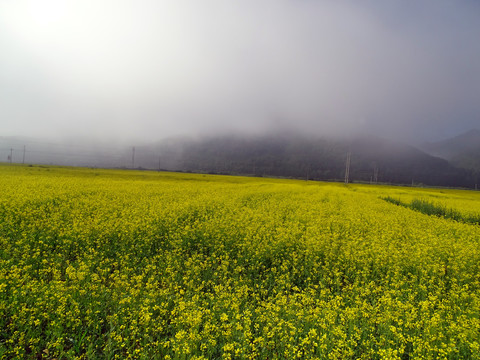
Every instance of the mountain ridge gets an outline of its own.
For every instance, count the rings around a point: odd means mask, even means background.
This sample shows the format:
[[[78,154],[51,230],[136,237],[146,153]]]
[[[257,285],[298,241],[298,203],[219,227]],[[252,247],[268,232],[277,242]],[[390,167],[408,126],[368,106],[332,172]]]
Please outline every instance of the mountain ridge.
[[[472,129],[466,132],[450,138],[435,142],[426,143],[421,146],[421,149],[429,154],[443,158],[447,160],[454,166],[467,169],[472,170],[478,175],[480,175],[480,129]]]
[[[423,150],[413,146],[372,135],[347,136],[340,138],[311,136],[291,132],[272,135],[245,136],[236,134],[211,136],[199,138],[168,139],[138,146],[129,146],[124,144],[75,141],[52,143],[29,139],[0,137],[0,159],[5,162],[10,148],[14,148],[13,155],[13,162],[21,162],[23,146],[26,142],[26,163],[117,168],[140,168],[145,169],[240,175],[266,176],[331,181],[343,181],[345,176],[347,152],[351,154],[351,160],[349,181],[360,182],[404,184],[421,184],[436,186],[474,188],[479,176],[472,169],[455,166],[447,159],[429,154]]]

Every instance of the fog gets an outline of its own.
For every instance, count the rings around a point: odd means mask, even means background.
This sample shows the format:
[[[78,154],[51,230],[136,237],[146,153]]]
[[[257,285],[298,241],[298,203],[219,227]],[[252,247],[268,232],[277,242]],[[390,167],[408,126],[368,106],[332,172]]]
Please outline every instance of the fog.
[[[281,0],[239,1],[205,0],[145,1],[111,0],[54,1],[0,0],[0,135],[65,137],[84,136],[99,138],[152,141],[174,136],[228,133],[260,133],[283,129],[322,135],[368,133],[412,142],[441,139],[480,126],[480,3],[476,1],[456,1],[438,0],[409,2]]]

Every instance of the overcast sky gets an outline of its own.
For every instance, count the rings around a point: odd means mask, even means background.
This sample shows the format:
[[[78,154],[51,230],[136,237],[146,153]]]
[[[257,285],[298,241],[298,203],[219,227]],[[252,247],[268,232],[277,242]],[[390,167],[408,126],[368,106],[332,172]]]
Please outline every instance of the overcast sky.
[[[259,132],[279,127],[323,134],[365,132],[415,141],[440,139],[480,126],[480,2],[476,0],[386,1],[288,0],[74,0],[0,0],[0,135],[52,135],[56,136],[87,135],[154,140],[170,136],[222,132]]]

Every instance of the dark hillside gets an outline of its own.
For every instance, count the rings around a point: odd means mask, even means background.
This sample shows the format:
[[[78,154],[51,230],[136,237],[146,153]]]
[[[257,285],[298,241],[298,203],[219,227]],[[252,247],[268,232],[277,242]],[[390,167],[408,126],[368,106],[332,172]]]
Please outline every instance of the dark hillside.
[[[351,152],[350,181],[397,183],[402,184],[423,184],[437,186],[473,187],[474,183],[472,171],[456,168],[443,159],[429,155],[411,146],[374,137],[361,137],[347,140],[310,138],[298,136],[266,137],[253,138],[221,137],[198,141],[185,144],[182,155],[182,162],[187,171],[235,174],[248,174],[324,180],[342,180],[345,175],[346,152]]]
[[[477,173],[480,173],[480,130],[470,130],[470,131],[452,138],[437,142],[424,144],[422,148],[424,151],[435,156],[438,156],[448,160],[455,166],[473,170]]]

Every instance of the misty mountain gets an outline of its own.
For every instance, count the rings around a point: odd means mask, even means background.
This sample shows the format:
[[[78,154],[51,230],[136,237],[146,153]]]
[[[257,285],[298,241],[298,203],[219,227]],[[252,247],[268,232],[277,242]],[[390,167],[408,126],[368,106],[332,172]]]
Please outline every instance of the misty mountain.
[[[253,174],[257,176],[273,176],[322,180],[344,180],[347,153],[351,152],[350,181],[393,183],[398,184],[424,184],[438,186],[451,186],[470,187],[474,186],[473,174],[468,170],[455,168],[444,159],[432,156],[411,146],[371,136],[358,137],[347,139],[318,138],[295,135],[285,136],[247,138],[233,137],[219,137],[186,143],[183,150],[181,160],[185,170],[197,172],[208,172],[230,174]]]
[[[217,136],[198,138],[179,138],[164,140],[154,143],[139,145],[101,142],[90,140],[74,140],[59,142],[49,142],[26,138],[12,138],[0,137],[0,161],[6,162],[11,151],[13,155],[12,162],[21,163],[25,153],[25,163],[117,168],[127,168],[194,172],[203,173],[262,176],[333,181],[343,181],[345,176],[347,152],[351,154],[350,182],[362,182],[404,184],[423,184],[433,186],[464,187],[472,188],[476,182],[475,174],[472,170],[455,167],[445,159],[433,156],[409,145],[372,136],[359,136],[348,138],[319,137],[288,133],[278,133],[264,136]]]
[[[446,159],[452,164],[458,167],[475,170],[478,173],[480,173],[480,130],[474,129],[467,132],[451,138],[436,142],[426,143],[421,146],[422,150],[432,155]]]

